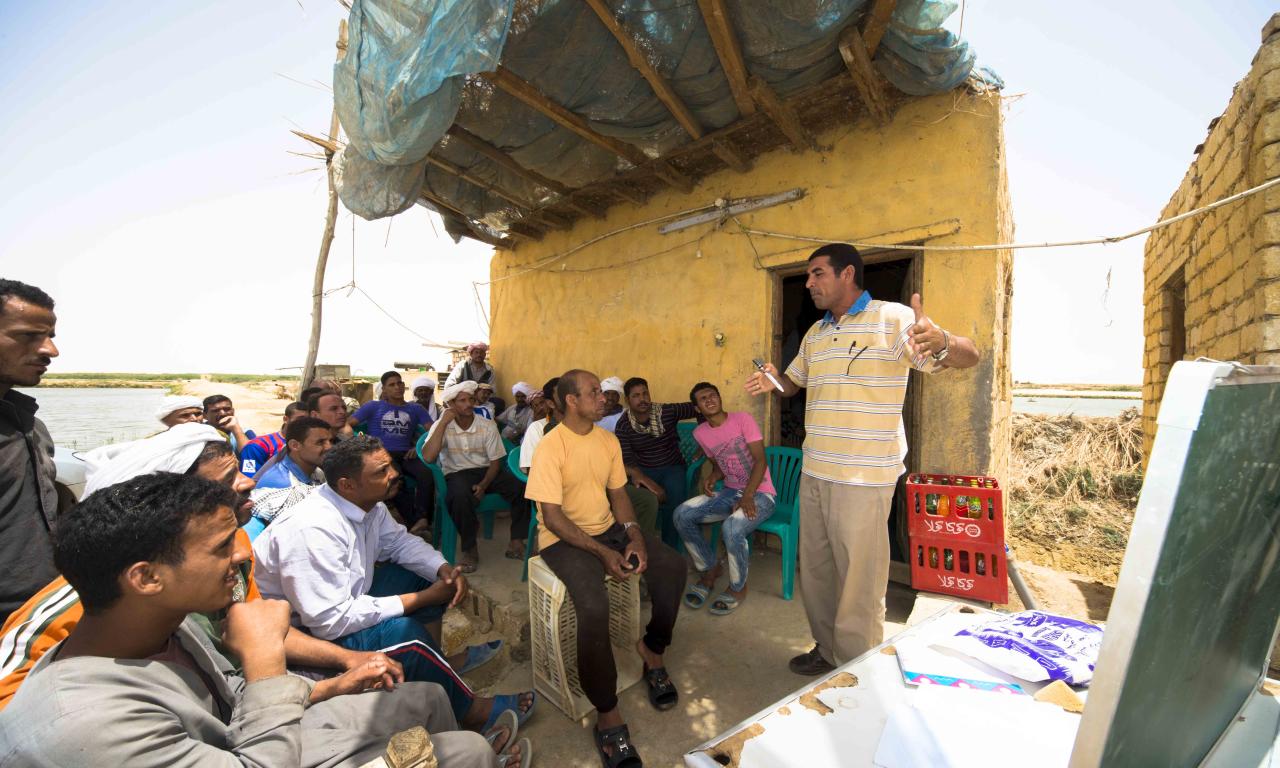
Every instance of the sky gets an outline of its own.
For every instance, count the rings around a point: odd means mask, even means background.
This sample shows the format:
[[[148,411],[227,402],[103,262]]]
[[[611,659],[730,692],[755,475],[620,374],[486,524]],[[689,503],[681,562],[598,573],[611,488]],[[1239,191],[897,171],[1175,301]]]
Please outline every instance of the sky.
[[[222,372],[268,373],[302,366],[310,325],[310,292],[327,201],[321,161],[292,154],[312,151],[290,129],[324,135],[330,122],[333,45],[343,9],[333,0],[271,0],[255,3],[32,3],[0,0],[0,104],[0,189],[0,276],[39,285],[57,299],[59,357],[53,371]],[[1007,164],[1018,242],[1039,242],[1121,234],[1153,223],[1180,182],[1213,117],[1222,112],[1260,43],[1260,29],[1275,8],[1261,2],[1045,2],[969,0],[949,22],[1005,80]],[[391,220],[366,222],[341,209],[327,275],[320,363],[349,363],[358,373],[377,374],[395,362],[445,362],[436,344],[487,338],[487,292],[475,295],[471,282],[487,279],[490,248],[473,241],[451,242],[435,215],[418,206]],[[1013,374],[1018,381],[1135,384],[1141,382],[1143,237],[1108,246],[1019,251],[1014,259]],[[352,280],[361,290],[337,290]]]

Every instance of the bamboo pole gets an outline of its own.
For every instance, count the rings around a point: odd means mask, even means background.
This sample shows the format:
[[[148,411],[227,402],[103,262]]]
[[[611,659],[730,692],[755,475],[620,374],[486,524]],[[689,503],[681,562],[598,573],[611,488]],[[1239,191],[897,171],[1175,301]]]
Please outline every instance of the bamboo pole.
[[[325,149],[328,196],[326,217],[313,282],[312,307],[312,320],[307,353],[299,386],[298,395],[315,378],[315,368],[321,334],[324,284],[328,258],[335,230],[338,202],[335,180],[334,150]],[[337,60],[341,60],[345,54],[348,39],[347,22],[344,18],[340,21],[337,43]],[[335,104],[331,117],[328,139],[336,144],[339,132],[339,122]]]

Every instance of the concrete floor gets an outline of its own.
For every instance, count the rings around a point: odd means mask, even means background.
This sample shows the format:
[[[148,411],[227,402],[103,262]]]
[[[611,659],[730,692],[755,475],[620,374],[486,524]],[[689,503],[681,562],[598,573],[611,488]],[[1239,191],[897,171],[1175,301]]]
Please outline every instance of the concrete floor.
[[[757,547],[750,564],[750,597],[734,614],[722,617],[682,608],[672,644],[666,655],[667,666],[680,692],[680,705],[666,712],[658,712],[649,704],[643,683],[638,683],[620,694],[620,705],[627,718],[633,740],[647,766],[682,767],[682,754],[803,686],[808,679],[793,674],[786,668],[789,658],[812,648],[798,583],[793,601],[780,599],[781,559],[776,552]],[[600,765],[589,726],[575,722],[548,702],[542,700],[520,733],[533,741],[534,765],[546,768],[586,768]],[[473,587],[503,613],[520,614],[527,587],[519,581],[521,563],[501,557],[507,538],[505,520],[498,518],[494,540],[481,541],[481,568],[472,578]],[[518,637],[508,641],[517,650],[477,671],[470,681],[479,691],[505,693],[532,688],[532,674],[526,651],[520,653]],[[446,644],[452,646],[501,635],[512,622],[491,618],[495,607],[486,607],[481,599],[468,625],[455,618],[446,629]],[[886,637],[903,629],[917,602],[914,590],[891,582],[888,597]],[[647,620],[648,604],[641,605]]]

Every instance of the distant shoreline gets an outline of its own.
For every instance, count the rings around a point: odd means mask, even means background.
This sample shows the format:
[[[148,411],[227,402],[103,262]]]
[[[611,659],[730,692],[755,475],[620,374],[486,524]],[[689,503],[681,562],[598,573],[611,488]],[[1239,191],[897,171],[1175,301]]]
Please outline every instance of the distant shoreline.
[[[247,384],[266,382],[296,382],[299,377],[286,375],[255,374],[141,373],[95,373],[46,373],[39,386],[43,388],[125,388],[158,389],[180,392],[187,382],[203,380],[224,383]]]

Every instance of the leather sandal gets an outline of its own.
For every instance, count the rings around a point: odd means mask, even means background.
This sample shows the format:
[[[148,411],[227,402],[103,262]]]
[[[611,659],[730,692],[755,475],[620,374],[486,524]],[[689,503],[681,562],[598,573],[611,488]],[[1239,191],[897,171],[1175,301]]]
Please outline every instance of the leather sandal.
[[[642,768],[643,763],[630,739],[628,728],[625,724],[604,730],[594,730],[596,744],[602,763],[603,768]]]
[[[660,711],[665,711],[670,709],[678,703],[678,692],[664,667],[650,668],[646,663],[643,667],[645,681],[648,688],[648,697],[653,707]]]

